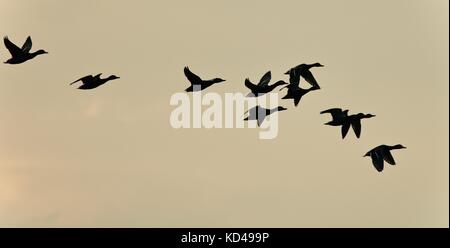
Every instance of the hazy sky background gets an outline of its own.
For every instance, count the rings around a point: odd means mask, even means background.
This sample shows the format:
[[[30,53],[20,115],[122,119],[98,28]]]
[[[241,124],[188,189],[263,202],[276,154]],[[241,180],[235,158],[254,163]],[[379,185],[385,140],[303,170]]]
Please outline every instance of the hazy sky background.
[[[449,141],[448,0],[241,1],[198,1],[38,0],[0,0],[0,31],[20,46],[30,34],[33,39],[33,50],[43,48],[50,53],[20,65],[0,64],[0,227],[367,227],[449,227]],[[270,69],[275,80],[288,79],[283,73],[296,64],[321,62],[325,67],[312,70],[323,89],[305,96],[297,109],[290,100],[282,103],[290,110],[281,113],[278,139],[259,141],[257,129],[172,129],[169,123],[170,112],[175,108],[169,105],[170,95],[189,86],[182,71],[185,64],[204,78],[221,77],[228,81],[207,91],[247,93],[244,83],[246,76],[256,81]],[[358,141],[351,130],[346,140],[340,139],[340,129],[322,125],[331,118],[318,113],[330,107],[348,108],[354,113],[362,112],[377,114],[375,118],[363,121],[362,137]],[[404,144],[408,149],[394,151],[397,167],[388,166],[381,175],[373,167],[370,159],[361,157],[377,144]],[[99,73],[118,75],[122,78],[91,91],[81,91],[67,84],[83,76]],[[0,61],[6,61],[10,54],[2,44],[0,51]]]

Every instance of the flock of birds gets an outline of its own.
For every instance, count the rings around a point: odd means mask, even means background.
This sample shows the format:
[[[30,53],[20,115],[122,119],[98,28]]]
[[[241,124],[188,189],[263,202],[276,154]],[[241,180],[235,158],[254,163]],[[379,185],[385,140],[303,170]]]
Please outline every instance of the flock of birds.
[[[301,64],[288,70],[285,74],[289,76],[289,84],[282,80],[270,84],[272,76],[270,71],[263,75],[258,84],[253,84],[248,77],[245,81],[245,86],[251,91],[246,97],[258,97],[271,92],[280,86],[286,85],[279,90],[287,89],[287,94],[281,99],[292,99],[296,107],[303,96],[310,92],[321,89],[319,85],[309,69],[316,67],[324,67],[319,63],[313,64]],[[376,115],[360,113],[351,115],[348,114],[349,110],[344,110],[340,108],[332,108],[319,113],[324,114],[331,114],[332,120],[324,124],[334,126],[341,126],[341,130],[342,138],[345,138],[351,126],[354,131],[357,138],[360,138],[361,132],[361,120],[374,117]],[[4,43],[12,57],[3,63],[10,64],[20,64],[32,59],[39,55],[48,53],[43,49],[31,53],[32,43],[30,35],[20,48],[9,40],[8,37],[4,37]],[[380,172],[384,170],[384,161],[392,165],[396,164],[390,150],[407,148],[400,144],[392,146],[388,145],[381,145],[374,148],[367,152],[363,157],[370,156],[375,169]],[[187,92],[200,91],[219,83],[226,81],[220,78],[216,78],[209,80],[204,80],[195,74],[187,67],[184,67],[184,73],[191,85],[185,91]],[[259,127],[266,117],[273,113],[286,110],[287,108],[280,106],[270,109],[257,105],[246,112],[245,121],[256,120]],[[82,83],[77,89],[88,90],[96,88],[112,80],[119,79],[119,77],[114,75],[105,78],[101,78],[101,73],[94,76],[92,75],[85,76],[71,83],[71,85],[80,81]],[[306,89],[300,87],[300,79],[302,78],[312,86]]]

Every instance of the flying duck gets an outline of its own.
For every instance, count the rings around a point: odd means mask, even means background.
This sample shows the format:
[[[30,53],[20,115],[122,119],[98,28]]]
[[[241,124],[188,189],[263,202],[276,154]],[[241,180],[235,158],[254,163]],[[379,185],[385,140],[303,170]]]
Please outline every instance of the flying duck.
[[[344,120],[348,117],[348,114],[349,110],[343,110],[340,108],[330,108],[332,109],[325,110],[319,113],[321,114],[330,113],[332,116],[332,121],[325,123],[325,125],[336,126],[340,126],[344,124]]]
[[[69,84],[71,85],[79,81],[83,82],[81,83],[83,84],[77,88],[80,89],[87,90],[89,89],[93,89],[98,87],[101,85],[102,85],[111,80],[119,79],[121,77],[118,77],[114,75],[112,75],[106,78],[101,78],[99,77],[103,74],[101,73],[95,76],[89,75],[81,78]]]
[[[319,63],[316,63],[312,64],[301,64],[297,66],[292,68],[285,73],[286,75],[290,75],[291,71],[294,71],[301,76],[315,89],[320,89],[320,87],[313,75],[310,71],[311,68],[316,67],[323,67],[323,65]]]
[[[281,99],[294,99],[294,103],[296,107],[304,95],[311,91],[317,90],[321,88],[318,88],[312,87],[308,89],[304,89],[299,86],[300,82],[300,74],[295,70],[291,70],[289,71],[290,79],[290,83],[286,86],[281,89],[288,88],[287,94]]]
[[[257,125],[260,126],[262,124],[266,117],[276,112],[283,111],[287,109],[287,108],[280,106],[277,107],[272,109],[267,109],[258,105],[245,112],[244,115],[248,112],[248,116],[244,119],[245,121],[252,120],[257,120]]]
[[[248,97],[260,96],[262,95],[270,92],[280,85],[283,85],[288,84],[282,80],[278,81],[275,83],[271,85],[269,85],[269,83],[271,79],[271,73],[270,71],[263,75],[263,76],[260,80],[260,82],[256,85],[251,82],[248,78],[245,81],[245,86],[252,91],[246,96]]]
[[[341,130],[342,138],[343,140],[347,134],[349,130],[349,129],[351,125],[353,129],[357,138],[360,138],[361,130],[361,121],[362,119],[375,117],[375,116],[376,115],[359,113],[354,115],[348,115],[348,110],[343,110],[339,108],[334,108],[326,110],[320,112],[321,114],[330,113],[332,116],[332,121],[325,123],[325,125],[336,126],[342,126]]]
[[[191,86],[184,90],[187,92],[200,91],[209,87],[217,83],[224,82],[225,80],[220,78],[216,78],[211,80],[203,80],[198,76],[190,71],[188,67],[184,67],[184,73],[187,78],[190,82]]]
[[[365,154],[364,157],[370,156],[372,160],[372,162],[377,171],[379,172],[383,171],[384,165],[384,161],[392,165],[396,165],[396,163],[390,151],[396,149],[403,149],[407,148],[400,144],[398,144],[393,146],[385,145],[381,145],[377,147],[374,148]]]
[[[4,43],[6,47],[9,51],[12,57],[3,63],[10,64],[19,64],[34,58],[35,57],[42,54],[47,54],[47,52],[43,50],[42,49],[35,52],[30,53],[30,51],[32,47],[32,41],[30,36],[28,36],[28,37],[24,43],[21,48],[20,48],[10,41],[6,35],[4,38]]]

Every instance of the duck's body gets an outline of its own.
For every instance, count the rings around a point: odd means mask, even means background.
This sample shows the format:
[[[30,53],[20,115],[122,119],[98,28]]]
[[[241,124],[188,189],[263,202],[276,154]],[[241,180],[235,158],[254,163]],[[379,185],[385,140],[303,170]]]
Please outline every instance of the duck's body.
[[[283,111],[287,109],[281,106],[271,109],[267,109],[258,105],[247,111],[248,115],[244,120],[246,121],[251,120],[257,120],[257,125],[260,126],[262,124],[266,117],[276,112]]]
[[[407,148],[400,144],[398,144],[393,146],[385,145],[381,145],[377,147],[374,148],[365,154],[364,157],[368,156],[372,158],[372,162],[377,171],[379,172],[383,171],[384,167],[384,161],[392,165],[396,165],[396,163],[390,151],[392,150],[399,149],[403,149]]]
[[[287,94],[281,99],[293,99],[294,101],[294,105],[297,106],[304,95],[310,92],[318,89],[319,88],[312,87],[308,89],[304,89],[299,86],[300,84],[300,74],[298,73],[294,70],[290,70],[289,72],[290,78],[290,83],[286,86],[281,89],[287,88],[288,90]]]
[[[190,71],[188,67],[184,67],[184,73],[187,78],[190,82],[191,86],[184,90],[187,92],[200,91],[218,83],[220,83],[226,81],[220,78],[216,78],[211,80],[203,80],[198,76]]]
[[[289,85],[285,87],[289,88],[288,89],[287,94],[281,99],[293,99],[294,101],[294,105],[297,107],[300,101],[303,96],[311,91],[316,90],[312,88],[307,89],[303,89],[298,86],[293,85]]]
[[[10,64],[20,64],[27,61],[32,59],[39,55],[43,54],[47,54],[47,52],[43,50],[39,50],[35,52],[30,52],[30,51],[32,47],[32,41],[30,36],[28,36],[28,37],[22,47],[23,48],[20,48],[14,44],[9,40],[7,36],[5,36],[4,39],[4,43],[6,47],[9,51],[12,57],[3,63]]]
[[[320,89],[320,87],[313,75],[310,71],[311,68],[316,67],[323,67],[323,65],[319,63],[315,63],[313,64],[301,64],[288,70],[285,74],[290,75],[294,75],[297,77],[302,77],[311,85],[313,89]]]
[[[348,116],[348,111],[350,110],[343,110],[340,108],[334,108],[326,110],[325,110],[319,113],[321,114],[330,113],[332,116],[332,121],[325,123],[325,125],[336,126],[340,126],[344,124],[345,120]]]
[[[361,132],[361,121],[362,119],[375,117],[375,116],[376,115],[359,113],[354,115],[348,115],[348,110],[343,110],[339,108],[333,108],[320,112],[321,114],[330,113],[332,116],[332,121],[325,123],[325,125],[336,126],[342,126],[341,130],[342,138],[343,139],[345,138],[351,126],[354,131],[357,138],[360,138]]]
[[[281,80],[271,85],[269,85],[269,83],[271,79],[271,73],[269,70],[260,80],[260,82],[256,85],[251,82],[248,78],[245,81],[245,86],[252,91],[246,96],[248,97],[255,97],[263,95],[270,92],[280,85],[284,85],[288,83]]]
[[[82,85],[78,87],[78,89],[87,90],[96,88],[102,85],[111,80],[118,79],[120,78],[118,76],[112,75],[106,78],[101,78],[99,77],[103,74],[100,73],[95,76],[89,75],[81,78],[75,81],[70,84],[71,85],[79,81],[83,82],[82,83]]]

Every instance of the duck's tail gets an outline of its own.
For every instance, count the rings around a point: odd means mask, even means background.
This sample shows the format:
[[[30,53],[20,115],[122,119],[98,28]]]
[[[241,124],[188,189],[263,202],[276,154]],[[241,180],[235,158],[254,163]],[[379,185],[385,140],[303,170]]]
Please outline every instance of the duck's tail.
[[[192,92],[192,86],[189,86],[189,87],[184,90],[184,91],[188,92]]]
[[[75,81],[69,84],[71,85],[81,80],[79,79]]]

